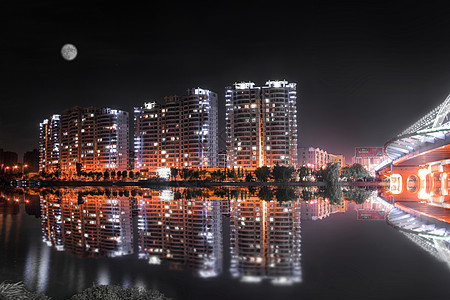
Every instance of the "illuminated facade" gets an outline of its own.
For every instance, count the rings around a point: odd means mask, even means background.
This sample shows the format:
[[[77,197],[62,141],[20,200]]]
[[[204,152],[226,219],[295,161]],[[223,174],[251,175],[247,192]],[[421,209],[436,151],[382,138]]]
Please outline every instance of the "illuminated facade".
[[[130,167],[128,166],[129,146],[129,139],[128,112],[107,108],[97,108],[91,107],[87,108],[75,107],[65,111],[61,117],[61,136],[60,161],[62,173],[69,176],[76,175],[76,164],[80,162],[82,170],[87,171],[102,172],[107,169],[112,170],[126,170]]]
[[[263,201],[254,196],[246,199],[231,200],[230,232],[231,236],[231,259],[230,272],[232,276],[248,282],[258,282],[267,278],[275,284],[290,284],[302,281],[301,260],[301,201],[289,201],[285,202],[271,201]]]
[[[182,97],[175,96],[165,97],[164,105],[153,102],[144,103],[143,107],[134,107],[134,116],[135,132],[134,137],[135,159],[135,169],[145,173],[155,174],[158,168],[213,168],[218,166],[218,143],[217,128],[218,124],[217,107],[217,94],[201,88],[188,89],[186,94]]]
[[[138,230],[139,234],[139,258],[147,259],[150,264],[159,264],[165,261],[169,262],[171,269],[181,270],[188,267],[201,277],[213,277],[219,275],[222,271],[222,259],[221,204],[220,200],[212,200],[199,196],[191,196],[187,199],[185,194],[181,191],[180,198],[175,199],[173,190],[165,190],[161,191],[153,191],[139,200]]]
[[[228,167],[256,168],[264,165],[273,166],[277,164],[295,166],[297,165],[297,120],[296,97],[296,84],[285,81],[267,81],[265,86],[259,88],[252,82],[235,83],[232,87],[227,87],[225,96],[226,100],[227,159]]]
[[[39,155],[39,171],[44,171],[48,173],[52,173],[59,170],[60,148],[60,115],[53,115],[51,118],[43,120],[40,124],[40,132]]]

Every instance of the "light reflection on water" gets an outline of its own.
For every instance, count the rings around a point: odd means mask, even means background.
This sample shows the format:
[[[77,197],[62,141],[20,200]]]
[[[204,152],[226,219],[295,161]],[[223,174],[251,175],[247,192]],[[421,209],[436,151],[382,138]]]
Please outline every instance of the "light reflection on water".
[[[236,189],[193,189],[180,188],[159,190],[143,189],[73,189],[45,190],[39,194],[43,242],[56,249],[80,257],[118,257],[137,253],[138,258],[154,265],[167,264],[171,270],[189,269],[197,276],[205,278],[217,276],[223,272],[222,216],[229,217],[230,231],[230,275],[244,282],[260,282],[265,279],[277,285],[293,284],[302,282],[301,256],[301,220],[319,220],[347,210],[347,200],[332,204],[328,199],[320,197],[318,188],[309,188],[295,192],[290,188]],[[48,248],[41,248],[40,259],[36,262],[35,250],[30,252],[27,258],[26,274],[38,274],[37,285],[39,291],[46,291],[46,271],[49,267]],[[103,265],[98,271],[97,282],[101,284],[110,284],[109,272]],[[25,281],[33,286],[36,279],[25,275]],[[296,193],[304,195],[306,191],[309,201],[303,201]],[[137,227],[133,228],[133,216],[137,218]],[[138,239],[137,248],[133,247],[135,235]],[[129,285],[129,278],[124,278],[124,285]],[[38,272],[33,272],[30,265],[34,265]]]
[[[302,222],[325,220],[334,214],[344,214],[350,209],[357,211],[356,218],[362,220],[383,218],[387,209],[368,191],[344,191],[343,199],[330,200],[325,193],[317,188],[281,189],[249,189],[245,188],[233,189],[188,189],[184,188],[168,189],[69,189],[28,191],[24,205],[27,214],[40,217],[42,236],[40,245],[32,243],[26,250],[23,273],[23,280],[29,288],[42,292],[48,292],[51,268],[62,269],[70,288],[78,291],[90,286],[91,282],[83,276],[82,267],[72,261],[61,266],[52,264],[54,256],[51,252],[86,259],[100,259],[93,275],[98,284],[119,284],[115,279],[118,272],[122,272],[120,283],[124,286],[136,286],[151,287],[152,283],[140,274],[135,276],[132,270],[115,269],[114,260],[124,257],[131,257],[151,267],[165,266],[172,272],[188,271],[198,278],[215,278],[224,274],[245,284],[267,282],[273,285],[301,285],[305,278],[302,267]],[[20,215],[18,202],[14,201],[14,194],[10,196],[0,192],[0,209],[6,217],[0,218],[1,233],[6,244],[10,238],[12,225],[11,215]],[[4,200],[9,197],[13,200]]]

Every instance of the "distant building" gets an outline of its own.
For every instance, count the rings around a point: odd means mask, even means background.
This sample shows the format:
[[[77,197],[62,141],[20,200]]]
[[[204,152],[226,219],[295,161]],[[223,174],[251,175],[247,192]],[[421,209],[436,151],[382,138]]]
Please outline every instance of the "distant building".
[[[331,161],[330,160],[328,153],[324,150],[319,148],[309,147],[300,147],[299,150],[299,165],[301,166],[305,166],[312,169],[319,169],[327,165],[327,163]]]
[[[1,166],[6,167],[13,167],[17,165],[18,163],[18,156],[16,152],[9,151],[5,151],[2,149],[0,149],[0,168]]]
[[[327,151],[319,148],[311,147],[299,147],[299,165],[314,169],[319,169],[326,166],[329,163],[339,163],[341,167],[345,166],[345,157],[342,155],[336,155],[328,153]]]
[[[345,167],[346,165],[346,160],[344,155],[340,154],[341,155],[335,155],[335,162],[339,163],[341,167]]]
[[[4,151],[4,150],[0,148],[0,169],[2,169],[2,170],[6,167],[10,167],[16,165],[10,163],[11,159],[11,158],[7,156],[10,156],[9,151]],[[6,159],[5,157],[6,155]]]
[[[79,107],[75,107],[64,112],[61,116],[61,132],[60,163],[62,173],[71,176],[76,174],[76,165],[80,164],[82,170],[87,172],[91,171],[98,172],[102,172],[107,169],[112,170],[125,170],[129,169],[128,161],[129,147],[129,137],[128,112],[109,108],[97,108],[91,107],[85,108]]]
[[[146,102],[143,107],[134,107],[134,121],[135,127],[134,138],[135,160],[135,169],[143,173],[154,174],[159,168],[212,168],[217,167],[218,143],[217,126],[218,128],[217,94],[211,91],[199,88],[189,89],[183,97],[173,96],[165,97],[165,101],[162,105],[155,102]]]
[[[297,167],[297,131],[296,84],[276,80],[274,81],[267,81],[265,86],[259,87],[252,82],[235,83],[232,87],[226,87],[226,119],[227,141],[227,167],[257,168],[262,166],[286,165]]]
[[[39,150],[37,149],[33,149],[33,151],[24,152],[23,159],[24,172],[28,173],[30,172],[34,173],[39,171]]]
[[[382,162],[386,157],[385,155],[382,147],[356,147],[355,150],[355,155],[352,159],[352,162],[360,164],[366,168],[369,172],[372,172],[376,166]]]

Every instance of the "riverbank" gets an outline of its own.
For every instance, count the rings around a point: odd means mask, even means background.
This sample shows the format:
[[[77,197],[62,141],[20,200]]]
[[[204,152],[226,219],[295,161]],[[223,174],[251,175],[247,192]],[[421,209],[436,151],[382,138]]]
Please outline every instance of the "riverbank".
[[[27,186],[50,187],[96,187],[100,186],[105,187],[162,187],[166,186],[169,187],[216,187],[220,186],[225,187],[227,186],[232,187],[247,187],[270,186],[297,186],[301,187],[318,186],[325,186],[326,182],[242,182],[238,181],[228,182],[216,182],[196,180],[197,181],[166,181],[160,180],[138,181],[70,181],[48,180],[41,180],[38,184],[34,183],[34,184],[21,183],[16,186]],[[386,184],[382,182],[339,182],[339,186],[344,187],[379,187],[386,186]]]

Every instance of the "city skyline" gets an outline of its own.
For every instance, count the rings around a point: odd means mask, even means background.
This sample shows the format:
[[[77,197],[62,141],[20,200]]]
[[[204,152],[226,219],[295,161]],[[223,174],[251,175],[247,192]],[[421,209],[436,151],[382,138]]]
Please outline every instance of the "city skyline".
[[[134,105],[149,101],[161,101],[165,95],[180,94],[189,86],[201,86],[218,94],[219,119],[224,120],[225,87],[237,81],[253,81],[259,84],[268,79],[285,79],[298,84],[299,146],[314,146],[351,157],[357,146],[380,146],[397,134],[397,128],[404,128],[443,100],[450,91],[450,70],[448,66],[450,43],[444,38],[449,28],[445,9],[414,1],[407,4],[386,2],[368,3],[297,3],[298,9],[289,10],[287,6],[279,7],[280,14],[272,14],[257,25],[248,16],[266,16],[268,9],[260,4],[239,5],[230,4],[220,8],[199,4],[161,4],[150,9],[132,5],[124,9],[101,2],[93,3],[87,8],[80,5],[55,5],[51,2],[9,3],[2,11],[2,22],[8,25],[1,49],[0,78],[4,84],[0,92],[2,107],[0,114],[0,147],[21,154],[38,146],[39,122],[52,114],[74,106],[112,107],[131,112]],[[69,42],[79,50],[77,57],[70,62],[61,57],[61,47]],[[223,120],[219,125],[219,132],[226,127]]]

